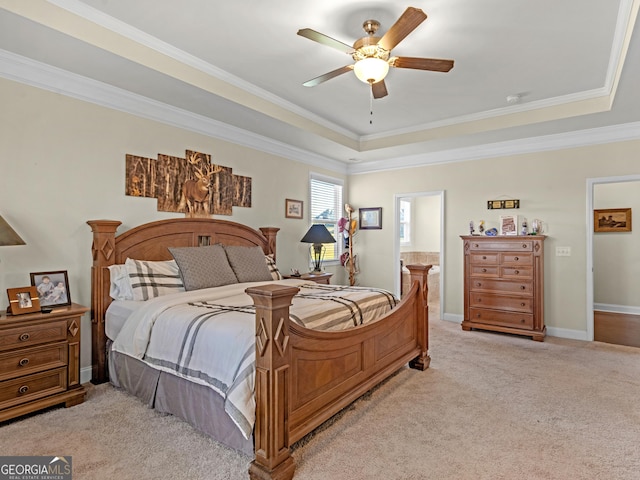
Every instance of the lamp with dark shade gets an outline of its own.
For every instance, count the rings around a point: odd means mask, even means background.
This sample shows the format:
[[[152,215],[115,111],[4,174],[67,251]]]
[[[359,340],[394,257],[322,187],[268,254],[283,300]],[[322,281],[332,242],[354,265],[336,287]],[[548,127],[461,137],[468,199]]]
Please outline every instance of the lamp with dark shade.
[[[323,244],[328,243],[336,243],[335,239],[328,230],[324,224],[313,224],[301,240],[301,242],[313,244],[313,258],[314,268],[311,273],[317,273],[322,272],[321,268],[321,264],[324,251],[324,247]]]
[[[4,246],[25,245],[24,241],[0,215],[0,246]]]

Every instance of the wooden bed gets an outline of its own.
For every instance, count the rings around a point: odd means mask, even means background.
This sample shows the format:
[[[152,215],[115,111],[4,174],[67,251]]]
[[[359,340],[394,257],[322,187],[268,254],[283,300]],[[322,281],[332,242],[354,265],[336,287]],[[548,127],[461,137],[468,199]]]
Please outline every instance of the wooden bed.
[[[413,281],[411,289],[391,312],[376,322],[347,330],[332,332],[310,330],[289,321],[289,305],[298,288],[272,284],[246,289],[256,305],[256,371],[255,384],[256,418],[253,437],[255,457],[248,470],[252,479],[288,479],[293,477],[295,466],[290,453],[291,445],[406,364],[415,369],[424,370],[429,367],[428,341],[427,276],[430,265],[409,265]],[[266,254],[275,254],[277,227],[255,229],[234,222],[201,218],[181,218],[157,221],[142,225],[116,236],[116,231],[121,222],[110,220],[93,220],[87,222],[93,230],[92,257],[92,383],[101,383],[108,380],[105,315],[111,300],[109,293],[110,280],[108,266],[125,262],[126,258],[155,261],[173,259],[167,247],[187,247],[221,243],[228,245],[260,246]]]

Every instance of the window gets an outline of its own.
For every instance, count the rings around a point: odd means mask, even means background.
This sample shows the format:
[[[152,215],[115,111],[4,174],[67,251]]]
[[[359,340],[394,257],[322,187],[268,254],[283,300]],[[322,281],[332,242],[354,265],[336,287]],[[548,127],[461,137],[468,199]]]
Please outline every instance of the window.
[[[412,202],[411,199],[400,199],[400,246],[411,246],[411,206]]]
[[[342,216],[343,202],[342,198],[343,190],[343,184],[342,180],[315,174],[311,174],[310,183],[310,202],[311,220],[313,224],[324,224],[329,231],[336,240],[336,243],[330,244],[324,244],[325,248],[323,261],[327,261],[338,260],[342,250],[342,244],[338,235],[337,222]]]

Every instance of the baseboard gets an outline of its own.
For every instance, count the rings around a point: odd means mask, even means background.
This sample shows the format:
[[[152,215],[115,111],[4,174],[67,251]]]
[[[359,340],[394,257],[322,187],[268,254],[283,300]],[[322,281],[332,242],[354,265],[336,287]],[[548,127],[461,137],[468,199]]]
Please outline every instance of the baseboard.
[[[588,341],[587,332],[584,330],[578,330],[568,329],[556,327],[551,327],[547,325],[547,335],[562,338],[570,339]]]
[[[80,381],[82,384],[87,383],[91,380],[92,376],[92,368],[93,367],[89,366],[88,367],[84,367],[80,369]]]
[[[443,320],[449,321],[461,324],[465,316],[458,314],[443,313]]]
[[[629,306],[612,304],[594,303],[594,311],[599,311],[617,313],[637,315],[640,315],[640,306]]]

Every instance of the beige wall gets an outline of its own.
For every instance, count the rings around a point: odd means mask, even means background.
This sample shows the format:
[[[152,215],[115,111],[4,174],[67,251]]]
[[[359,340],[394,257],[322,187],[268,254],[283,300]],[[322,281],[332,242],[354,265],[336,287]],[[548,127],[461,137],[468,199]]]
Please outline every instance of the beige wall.
[[[413,198],[411,214],[412,243],[408,246],[402,246],[400,249],[401,252],[409,251],[440,252],[440,234],[441,236],[440,221],[441,201],[440,196],[434,195],[422,195]],[[387,225],[392,226],[392,224]]]
[[[382,206],[384,211],[383,230],[359,231],[358,244],[361,266],[360,283],[393,289],[393,270],[394,266],[393,243],[394,228],[393,207],[394,196],[416,192],[445,190],[445,213],[444,308],[445,316],[452,319],[461,319],[463,304],[461,235],[468,234],[468,221],[485,219],[488,228],[497,227],[500,211],[487,210],[486,203],[489,199],[512,198],[520,199],[521,209],[501,212],[516,213],[530,220],[537,218],[546,222],[548,238],[545,243],[545,320],[550,329],[586,332],[586,178],[638,174],[637,152],[640,148],[640,141],[634,141],[457,163],[445,164],[351,176],[349,180],[350,202],[355,207]],[[555,257],[555,246],[570,246],[571,257]]]
[[[600,304],[640,308],[640,295],[638,285],[640,285],[640,235],[638,231],[640,223],[636,219],[636,225],[631,232],[602,232],[594,233],[593,244],[594,288],[594,302]],[[632,216],[640,214],[640,182],[618,182],[594,185],[594,209],[625,208],[632,208]]]
[[[119,231],[124,231],[140,223],[174,216],[178,214],[156,212],[156,200],[124,196],[125,157],[127,153],[155,158],[158,153],[183,156],[186,149],[210,153],[216,163],[232,167],[234,173],[252,177],[252,208],[234,208],[232,217],[218,216],[255,227],[276,226],[281,228],[278,238],[278,264],[285,273],[292,267],[305,271],[308,265],[308,251],[300,241],[308,227],[308,210],[302,220],[284,218],[285,198],[302,199],[308,208],[309,174],[312,170],[340,178],[344,176],[264,153],[34,88],[0,78],[0,213],[26,241],[26,246],[0,247],[0,308],[7,307],[6,288],[30,285],[29,272],[68,270],[72,301],[90,306],[91,231],[85,222],[90,219],[115,219],[124,222]],[[83,321],[82,367],[90,366],[90,322],[87,315]],[[338,278],[344,281],[341,267]]]

